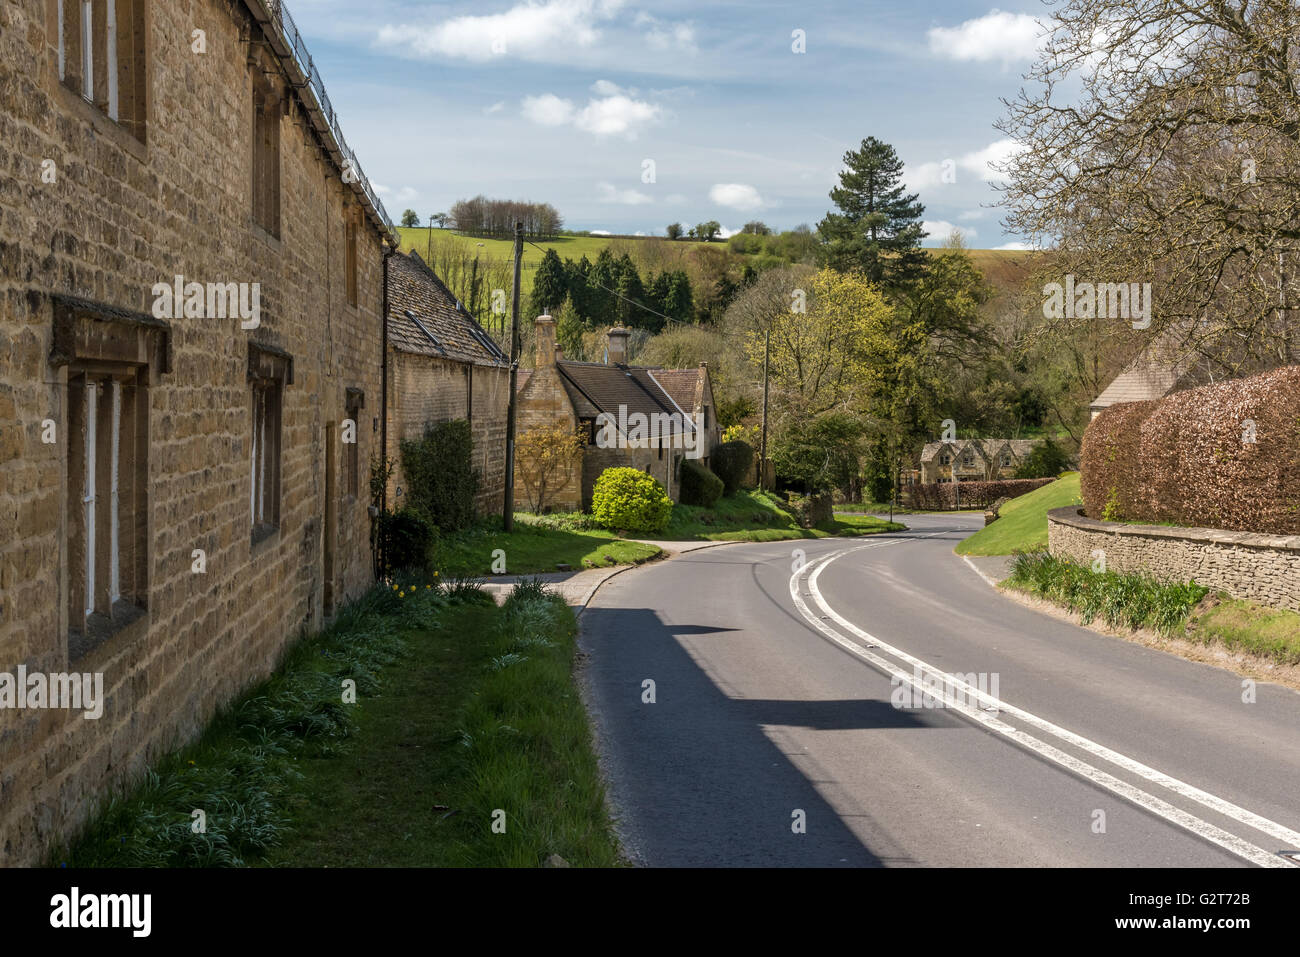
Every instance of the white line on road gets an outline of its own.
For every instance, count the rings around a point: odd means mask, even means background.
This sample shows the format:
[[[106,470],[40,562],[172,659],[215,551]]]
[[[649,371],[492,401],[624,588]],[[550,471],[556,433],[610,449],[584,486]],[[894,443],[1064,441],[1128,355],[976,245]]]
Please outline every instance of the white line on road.
[[[958,679],[860,629],[833,610],[816,587],[819,575],[833,560],[872,545],[832,552],[803,567],[790,577],[790,594],[801,615],[832,641],[896,679],[925,694],[924,673],[943,677],[949,686],[963,691],[966,701],[974,700],[1017,718],[1091,754],[1201,804],[1220,814],[1300,848],[1300,833],[1262,817],[1009,704]],[[945,710],[953,710],[1163,818],[1263,867],[1290,866],[1283,858],[1176,807],[1015,728],[977,708],[956,702]],[[804,574],[808,575],[808,591],[821,612],[857,637],[922,672],[922,682],[884,658],[839,634],[810,609],[798,591],[798,581]]]

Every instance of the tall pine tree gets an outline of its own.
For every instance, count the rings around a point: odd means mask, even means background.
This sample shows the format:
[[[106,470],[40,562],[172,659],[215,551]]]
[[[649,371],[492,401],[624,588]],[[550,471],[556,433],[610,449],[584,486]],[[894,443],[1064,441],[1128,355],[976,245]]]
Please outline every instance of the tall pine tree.
[[[925,268],[926,257],[919,244],[926,234],[922,226],[923,207],[916,194],[906,194],[902,183],[903,165],[892,146],[869,136],[858,150],[846,152],[843,161],[846,168],[840,175],[840,185],[829,193],[839,212],[829,212],[817,227],[824,242],[823,253],[826,264],[839,271],[861,273],[871,281],[888,289],[897,289],[920,277]]]

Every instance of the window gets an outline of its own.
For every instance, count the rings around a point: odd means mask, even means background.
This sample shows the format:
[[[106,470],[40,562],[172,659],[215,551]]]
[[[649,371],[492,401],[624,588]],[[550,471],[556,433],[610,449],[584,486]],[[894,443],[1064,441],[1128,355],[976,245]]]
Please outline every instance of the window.
[[[249,361],[250,401],[251,408],[250,503],[252,538],[254,544],[270,535],[278,528],[280,519],[281,466],[281,433],[283,394],[285,385],[292,382],[292,361],[285,353],[250,343]]]
[[[171,369],[170,326],[154,317],[78,298],[54,295],[50,367],[67,369],[64,435],[67,439],[65,486],[66,532],[62,560],[68,588],[63,595],[68,623],[68,660],[75,660],[146,614],[148,593],[149,387]]]
[[[280,234],[280,98],[267,80],[260,73],[255,75],[252,95],[253,115],[252,200],[254,222],[278,239]]]
[[[949,453],[942,453],[940,456],[940,465],[946,465],[950,464],[951,459]]]
[[[596,419],[592,418],[582,418],[580,421],[580,431],[586,434],[586,444],[594,447],[597,443]]]
[[[68,399],[68,521],[70,657],[76,659],[117,630],[142,615],[146,600],[147,461],[146,384],[133,367],[96,366],[91,368],[73,367],[69,370]]]
[[[345,470],[345,494],[353,499],[359,497],[359,488],[360,468],[359,443],[361,411],[364,407],[364,393],[361,389],[347,388],[346,415],[354,424],[352,435],[353,441],[345,444],[344,452]]]
[[[1012,457],[1010,452],[1004,451],[1001,458],[1001,464],[1004,469],[1012,466]]]
[[[346,231],[346,288],[347,300],[350,305],[355,307],[358,303],[358,267],[357,236],[358,230],[357,215],[354,209],[347,214]]]
[[[146,29],[144,0],[57,0],[58,44],[58,69],[61,82],[138,138],[144,140],[146,109]]]

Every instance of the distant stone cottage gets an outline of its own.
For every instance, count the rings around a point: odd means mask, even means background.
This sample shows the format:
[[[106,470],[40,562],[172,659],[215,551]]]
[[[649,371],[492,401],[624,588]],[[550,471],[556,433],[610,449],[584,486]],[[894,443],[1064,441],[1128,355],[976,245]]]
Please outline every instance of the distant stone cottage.
[[[922,484],[952,481],[955,474],[958,481],[981,481],[1011,479],[1035,447],[1042,444],[1042,440],[989,438],[930,442],[924,446],[921,453],[917,480]]]
[[[499,514],[503,506],[507,412],[509,393],[509,359],[414,250],[406,254],[396,253],[389,258],[387,347],[388,353],[387,435],[389,451],[399,468],[390,485],[389,507],[395,509],[403,505],[404,480],[400,470],[400,441],[420,438],[431,425],[461,418],[470,422],[479,487],[476,506],[479,513]]]
[[[536,318],[534,369],[521,374],[518,395],[518,433],[559,425],[582,433],[584,446],[581,465],[564,485],[547,493],[550,506],[560,510],[589,510],[596,479],[608,467],[631,467],[649,473],[661,483],[675,502],[680,494],[680,465],[687,447],[707,465],[720,437],[708,367],[672,370],[626,365],[628,330],[617,326],[608,331],[607,363],[566,361],[557,342],[553,318],[544,315]],[[633,416],[656,417],[672,429],[660,438],[639,442],[630,428],[623,431],[619,425]],[[601,441],[602,424],[609,421],[619,433],[613,443]],[[522,488],[522,481],[516,469],[516,485]]]

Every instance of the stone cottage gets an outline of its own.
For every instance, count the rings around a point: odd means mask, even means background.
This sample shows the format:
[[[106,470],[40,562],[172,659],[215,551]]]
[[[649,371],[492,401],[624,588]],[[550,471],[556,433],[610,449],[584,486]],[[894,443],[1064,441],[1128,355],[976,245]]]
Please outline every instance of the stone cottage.
[[[15,0],[0,7],[0,866],[38,863],[51,845],[73,834],[103,797],[129,783],[162,754],[192,738],[222,705],[271,671],[290,640],[372,585],[365,467],[380,444],[385,250],[397,242],[391,223],[345,142],[320,80],[283,5],[259,0]],[[27,707],[11,693],[18,675],[84,674],[102,679],[102,714],[90,719],[75,707]]]
[[[953,481],[955,471],[958,481],[988,481],[1014,478],[1016,471],[1035,447],[1042,444],[1042,440],[989,438],[930,442],[923,447],[920,457],[919,469],[916,478],[922,484]]]
[[[582,433],[584,447],[580,468],[575,468],[565,484],[548,493],[549,506],[564,510],[589,510],[596,479],[608,467],[633,467],[655,476],[675,502],[680,490],[680,461],[688,454],[706,464],[720,437],[708,368],[670,370],[627,365],[626,361],[629,330],[619,327],[609,329],[606,364],[564,360],[552,317],[544,315],[536,318],[534,369],[519,374],[517,434],[557,425]],[[655,435],[637,433],[637,420],[663,423]],[[516,469],[516,487],[524,487]]]
[[[400,441],[423,437],[427,426],[459,418],[470,422],[479,487],[476,505],[480,513],[500,514],[503,506],[507,412],[509,393],[509,359],[415,251],[395,254],[389,258],[387,344],[388,366],[387,432],[389,453],[399,467],[390,484],[388,506],[394,510],[403,506]]]

